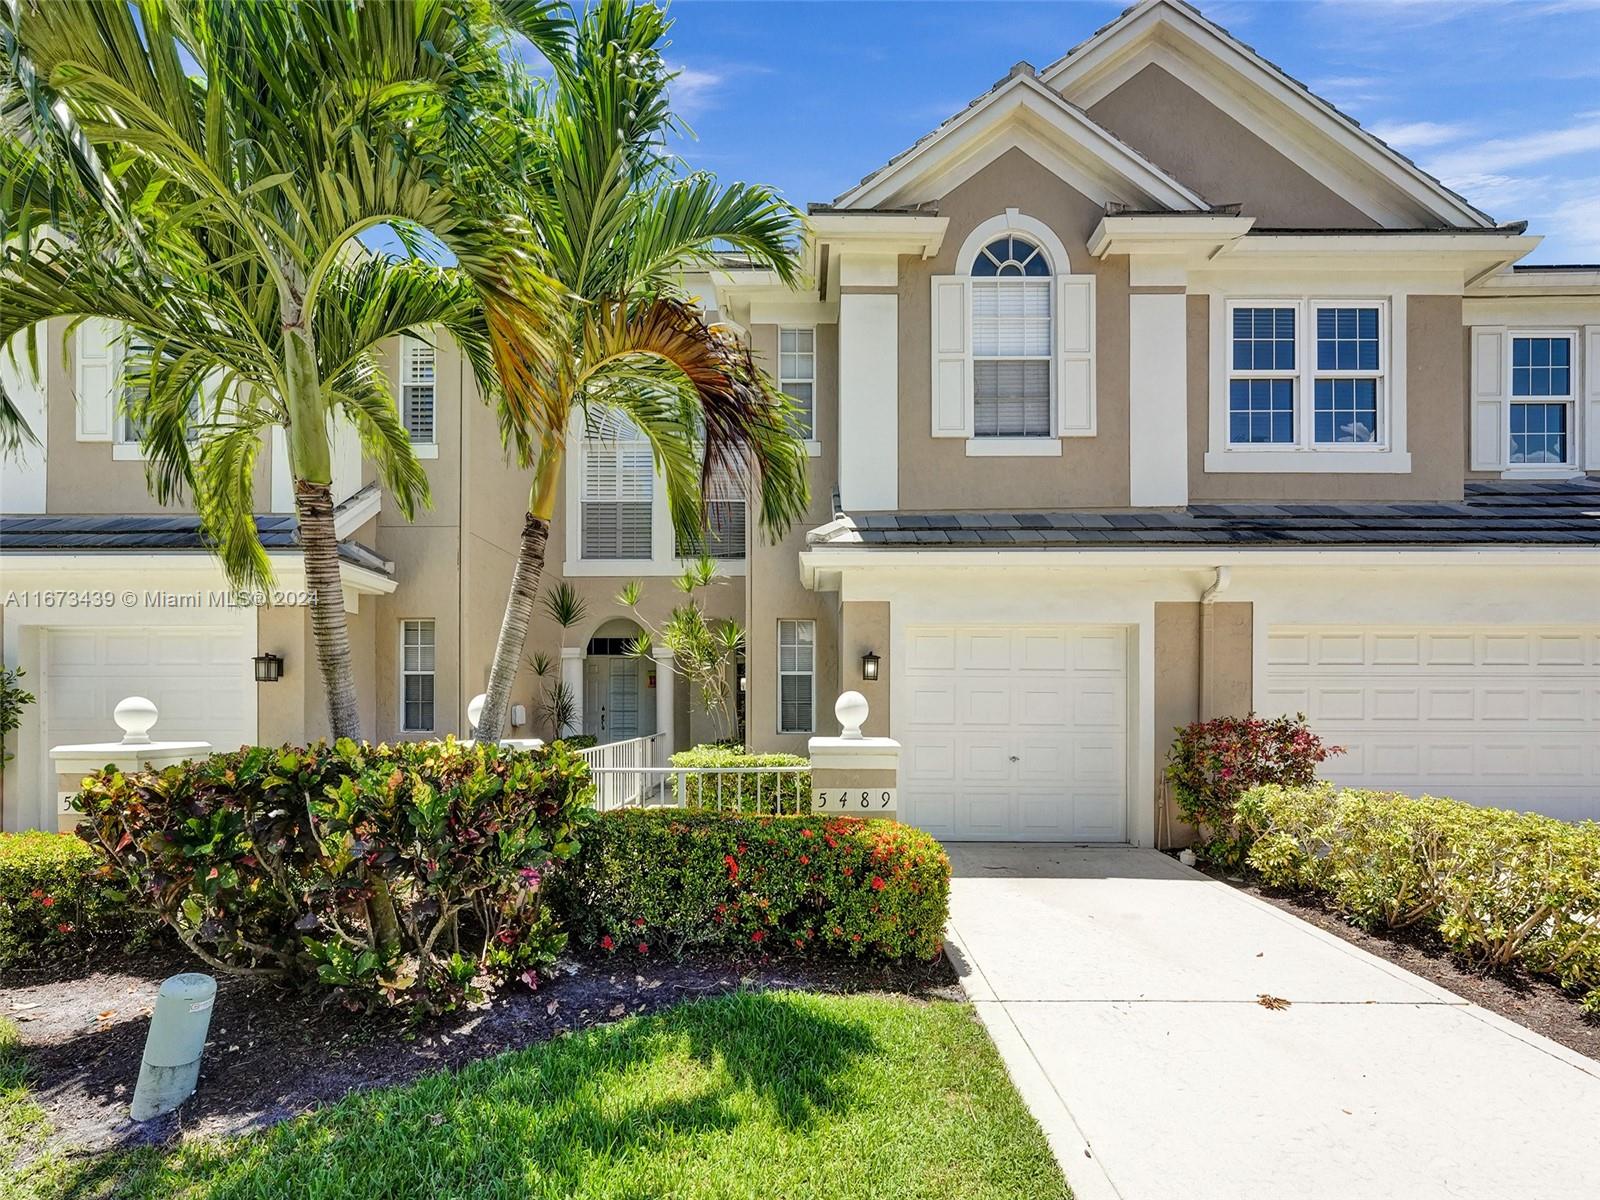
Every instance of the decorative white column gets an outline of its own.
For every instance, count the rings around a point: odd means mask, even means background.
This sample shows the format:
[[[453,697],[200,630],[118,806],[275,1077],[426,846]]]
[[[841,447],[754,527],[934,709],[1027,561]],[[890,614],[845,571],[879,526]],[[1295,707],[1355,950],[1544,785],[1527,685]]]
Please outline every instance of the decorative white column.
[[[1130,421],[1139,432],[1130,456],[1130,503],[1136,507],[1178,507],[1188,503],[1186,295],[1182,293],[1135,293],[1129,297],[1129,373]]]
[[[676,749],[674,720],[675,712],[675,665],[674,652],[669,648],[655,644],[651,651],[656,666],[656,728],[658,733],[664,735],[664,753],[669,756]]]
[[[158,769],[211,754],[212,744],[202,741],[153,741],[148,733],[158,718],[157,706],[145,697],[131,696],[121,701],[114,710],[114,720],[124,734],[119,742],[53,746],[50,751],[57,778],[58,831],[67,833],[78,824],[81,816],[70,807],[70,801],[80,790],[84,776],[111,765],[126,772],[148,767]]]
[[[846,511],[894,510],[898,505],[898,296],[882,292],[846,292],[840,295],[839,330],[839,483],[841,499]],[[895,284],[896,258],[883,256],[884,262],[863,264],[882,273],[868,273],[860,263],[852,276],[862,282]]]
[[[576,647],[563,647],[561,651],[561,682],[571,699],[574,717],[570,726],[557,732],[563,735],[582,733],[584,707],[584,649]]]
[[[842,727],[839,737],[812,737],[807,744],[811,763],[812,807],[814,811],[866,817],[897,818],[898,803],[897,782],[901,744],[892,738],[863,736],[861,728],[869,712],[868,702],[859,692],[846,691],[837,699],[834,712]]]

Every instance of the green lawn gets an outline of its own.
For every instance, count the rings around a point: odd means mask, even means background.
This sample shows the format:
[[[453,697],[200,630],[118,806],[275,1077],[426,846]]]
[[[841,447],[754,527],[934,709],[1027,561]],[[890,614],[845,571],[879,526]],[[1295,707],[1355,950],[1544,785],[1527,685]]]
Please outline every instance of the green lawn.
[[[41,1196],[382,1198],[628,1198],[632,1200],[832,1200],[837,1197],[1044,1200],[1069,1194],[1041,1133],[1013,1089],[987,1036],[969,1006],[877,996],[840,997],[800,993],[746,993],[684,1005],[652,1017],[630,1019],[396,1088],[354,1096],[327,1110],[246,1139],[189,1145],[171,1154],[141,1151],[46,1172]]]

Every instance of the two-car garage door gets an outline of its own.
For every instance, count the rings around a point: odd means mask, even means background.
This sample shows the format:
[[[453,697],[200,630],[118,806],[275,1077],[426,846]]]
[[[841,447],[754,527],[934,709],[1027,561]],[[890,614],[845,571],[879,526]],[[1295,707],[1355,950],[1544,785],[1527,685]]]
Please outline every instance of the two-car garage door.
[[[1279,626],[1269,631],[1263,711],[1306,714],[1317,734],[1346,748],[1346,754],[1330,760],[1322,772],[1341,783],[1414,793],[1450,796],[1469,802],[1540,811],[1564,819],[1600,818],[1600,628],[1375,628]]]
[[[1113,627],[1051,626],[1027,627],[921,626],[905,632],[902,673],[896,679],[896,726],[902,736],[901,818],[950,840],[1124,841],[1126,837],[1127,741],[1127,647],[1125,630]]]

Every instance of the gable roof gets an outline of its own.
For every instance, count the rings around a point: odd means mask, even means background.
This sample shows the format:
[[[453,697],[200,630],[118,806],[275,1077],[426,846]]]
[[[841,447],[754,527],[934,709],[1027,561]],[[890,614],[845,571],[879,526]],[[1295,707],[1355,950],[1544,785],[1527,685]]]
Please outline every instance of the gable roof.
[[[1210,207],[1199,194],[1145,158],[1057,92],[1041,83],[1035,68],[1025,62],[1014,65],[1006,78],[833,201],[839,209],[862,209],[926,202],[949,188],[949,177],[986,162],[1016,144],[1040,158],[1058,160],[1044,163],[1076,178],[1068,181],[1087,185],[1090,198],[1101,203],[1134,201],[1173,211],[1206,211]],[[935,179],[940,183],[938,192],[929,191]]]
[[[1039,73],[1042,82],[1087,108],[1118,84],[1130,64],[1142,65],[1141,51],[1155,43],[1172,42],[1199,53],[1206,69],[1230,73],[1249,86],[1252,100],[1267,99],[1286,126],[1280,140],[1296,143],[1293,148],[1316,157],[1326,173],[1346,175],[1354,191],[1359,180],[1390,192],[1388,212],[1369,214],[1387,224],[1415,224],[1422,213],[1449,226],[1494,227],[1493,218],[1365,129],[1360,124],[1183,0],[1140,0]],[[1274,130],[1254,110],[1245,124],[1271,142]],[[1376,194],[1346,197],[1353,203],[1377,206]]]

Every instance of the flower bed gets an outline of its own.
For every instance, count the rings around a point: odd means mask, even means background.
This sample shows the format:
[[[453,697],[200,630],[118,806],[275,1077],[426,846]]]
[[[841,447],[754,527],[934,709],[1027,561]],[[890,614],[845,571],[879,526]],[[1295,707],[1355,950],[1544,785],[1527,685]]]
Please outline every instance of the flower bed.
[[[564,879],[559,903],[569,930],[586,947],[624,954],[677,954],[686,949],[715,947],[789,954],[824,949],[891,959],[930,959],[940,951],[948,906],[950,863],[939,843],[928,834],[894,822],[847,817],[765,816],[682,810],[632,810],[606,814],[587,827],[576,869]]]
[[[1495,970],[1517,965],[1585,995],[1585,1009],[1600,1015],[1600,823],[1572,824],[1537,814],[1477,807],[1447,799],[1335,788],[1326,784],[1306,787],[1265,786],[1241,797],[1235,811],[1250,846],[1246,862],[1271,886],[1318,892],[1360,927],[1397,929],[1420,924],[1436,930],[1446,945],[1467,960]]]
[[[253,747],[157,771],[92,775],[75,803],[86,817],[81,833],[98,849],[118,892],[171,927],[190,950],[213,968],[334,989],[348,1004],[415,1004],[434,1009],[476,999],[514,977],[532,985],[566,942],[542,899],[542,879],[576,851],[576,828],[588,815],[588,768],[581,758],[560,746],[529,752],[447,740],[442,742]]]
[[[148,933],[149,923],[138,921],[100,876],[101,861],[89,846],[70,834],[31,832],[0,835],[0,970],[26,965],[33,966],[85,957],[100,947],[125,941],[137,931]]]

